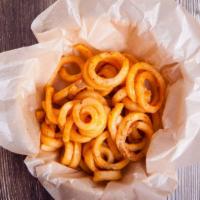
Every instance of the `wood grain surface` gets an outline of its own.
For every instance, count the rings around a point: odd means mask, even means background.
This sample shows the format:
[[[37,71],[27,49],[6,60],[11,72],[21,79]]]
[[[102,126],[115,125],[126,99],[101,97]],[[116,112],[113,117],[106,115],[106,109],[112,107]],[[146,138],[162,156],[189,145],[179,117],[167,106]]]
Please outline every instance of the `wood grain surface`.
[[[30,29],[31,22],[39,13],[55,1],[56,0],[0,0],[0,52],[37,43]],[[43,188],[38,181],[29,174],[23,161],[24,160],[24,156],[17,155],[0,148],[0,200],[50,200],[52,199],[48,193]],[[168,198],[168,200],[200,200],[200,165],[197,164],[192,166],[181,169],[178,171],[179,181],[179,185],[175,193]],[[200,21],[200,0],[177,0],[177,2],[181,4],[193,15]]]

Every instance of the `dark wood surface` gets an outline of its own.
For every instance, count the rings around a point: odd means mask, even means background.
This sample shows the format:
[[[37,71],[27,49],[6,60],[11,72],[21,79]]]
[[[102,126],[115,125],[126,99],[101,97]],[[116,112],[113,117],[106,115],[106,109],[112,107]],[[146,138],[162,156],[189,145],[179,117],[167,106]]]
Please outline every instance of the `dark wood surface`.
[[[30,45],[37,42],[36,41],[30,29],[30,25],[34,18],[43,10],[48,7],[52,3],[56,0],[0,0],[0,52],[24,46]],[[52,199],[50,196],[40,184],[37,180],[30,175],[25,166],[23,161],[25,157],[11,153],[1,148],[0,151],[0,200],[45,200]],[[185,200],[200,200],[200,187],[199,189],[200,182],[200,178],[198,178],[198,174],[200,177],[200,167],[196,165],[179,171],[180,184],[178,190],[168,199]],[[178,2],[182,4],[187,10],[200,19],[200,0],[179,0]],[[190,189],[191,186],[194,192]],[[190,183],[188,187],[188,183]]]
[[[34,18],[52,3],[56,0],[0,0],[0,52],[17,48],[30,45],[36,43],[36,40],[30,29],[30,25]],[[1,148],[0,151],[0,200],[49,200],[53,199],[50,196],[41,185],[37,179],[33,178],[28,171],[23,161],[25,157],[11,153]]]

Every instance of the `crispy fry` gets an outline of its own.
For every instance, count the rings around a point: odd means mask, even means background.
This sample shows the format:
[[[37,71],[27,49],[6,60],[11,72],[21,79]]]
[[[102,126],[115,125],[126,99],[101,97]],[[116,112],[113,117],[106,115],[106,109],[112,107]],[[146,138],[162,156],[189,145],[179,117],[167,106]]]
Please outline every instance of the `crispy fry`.
[[[61,90],[56,93],[55,94],[53,98],[53,101],[56,103],[64,99],[64,98],[68,98],[69,97],[74,96],[87,87],[85,83],[81,80],[79,80],[77,81],[72,84],[71,84],[65,88]]]
[[[121,102],[126,96],[127,98],[127,94],[126,89],[124,86],[123,88],[119,89],[114,95],[112,98],[112,102],[113,104]]]
[[[68,118],[67,116],[66,122],[64,126],[63,133],[63,140],[65,143],[70,141],[70,135],[74,122],[71,116],[69,116]]]
[[[111,135],[112,140],[115,141],[116,137],[117,129],[117,127],[121,121],[122,120],[121,113],[123,109],[124,105],[121,103],[117,103],[110,113],[109,112],[108,121],[108,128]]]
[[[131,113],[125,117],[122,121],[119,127],[116,137],[116,143],[119,150],[125,157],[132,161],[137,161],[142,159],[146,154],[147,149],[150,142],[151,137],[153,133],[153,130],[150,119],[149,118],[146,114],[142,113]],[[126,139],[129,133],[129,131],[128,131],[133,124],[146,135],[145,136],[146,143],[144,147],[139,143],[135,143],[134,145],[136,146],[133,148],[128,148],[126,144]],[[137,152],[141,148],[142,148],[141,151]]]
[[[69,113],[72,109],[72,108],[76,102],[79,102],[77,101],[70,101],[66,102],[61,108],[58,116],[58,124],[60,128],[63,128],[66,122],[66,119]]]
[[[76,56],[69,55],[67,56],[62,57],[60,62],[59,64],[59,68],[60,68],[59,72],[58,72],[61,78],[65,81],[70,82],[74,82],[80,79],[81,79],[82,75],[81,76],[81,71],[83,67],[83,65],[84,63],[82,59]],[[65,66],[64,68],[64,65],[71,64],[74,63],[78,65],[80,69],[80,73],[74,74],[70,74],[67,70]]]
[[[128,73],[129,67],[129,62],[127,58],[126,58],[121,54],[117,52],[111,52],[109,53],[102,53],[95,56],[89,59],[85,64],[83,68],[83,77],[87,84],[93,87],[98,90],[105,90],[107,91],[112,88],[115,87],[120,84],[124,81]],[[99,63],[103,61],[110,64],[115,66],[115,67],[119,68],[119,71],[115,77],[111,78],[104,78],[98,75],[95,70]]]
[[[70,133],[70,140],[75,142],[84,143],[88,142],[93,138],[89,137],[88,137],[78,133],[76,130],[75,126],[73,126]]]
[[[54,138],[48,137],[44,135],[41,135],[41,143],[51,147],[58,148],[62,147],[63,145],[63,144],[62,140]]]
[[[45,116],[45,112],[41,109],[37,109],[35,112],[35,116],[38,122],[40,123],[44,120]]]
[[[99,94],[98,92],[90,90],[87,90],[83,91],[79,93],[78,94],[75,98],[79,100],[82,100],[89,97],[94,98],[101,102],[103,105],[107,105],[106,99]]]
[[[102,154],[100,149],[102,148],[102,144],[104,140],[106,140],[108,136],[108,132],[104,132],[104,133],[97,137],[95,140],[93,148],[93,151],[95,162],[100,168],[107,169],[119,170],[125,167],[129,162],[129,160],[127,159],[123,159],[115,163],[111,162],[109,162],[108,158],[106,161],[102,156]],[[111,161],[113,161],[112,159]]]
[[[154,113],[158,111],[162,105],[165,95],[165,82],[160,73],[152,66],[146,63],[140,62],[141,63],[137,63],[131,67],[126,81],[126,87],[127,93],[130,99],[134,102],[138,102],[139,105],[147,112]],[[150,92],[145,85],[146,75],[146,73],[144,74],[146,71],[152,74],[155,78],[156,83],[159,96],[159,98],[156,103],[153,100],[153,103],[146,98],[146,94],[150,95]]]
[[[113,181],[118,180],[122,178],[122,175],[120,171],[108,170],[97,170],[99,171],[95,171],[94,174],[93,181],[97,182],[102,181]]]
[[[41,133],[46,136],[49,137],[50,137],[54,138],[55,136],[55,132],[52,128],[52,127],[49,126],[45,123],[47,122],[43,122],[41,125]]]
[[[118,160],[122,159],[122,155],[119,151],[116,145],[115,141],[113,141],[110,134],[108,134],[107,141],[106,139],[108,146],[112,152],[116,160]]]
[[[132,101],[127,97],[123,99],[122,102],[126,108],[127,109],[132,112],[145,112],[145,110],[140,106],[136,103]]]
[[[107,120],[106,112],[104,107],[97,99],[91,98],[85,98],[85,99],[75,105],[72,113],[74,121],[77,126],[80,130],[80,133],[84,135],[85,136],[91,137],[95,137],[101,133],[102,133],[106,126]],[[84,122],[81,118],[81,114],[84,114],[84,111],[90,115],[91,119],[89,122]]]
[[[88,150],[87,150],[84,155],[84,160],[89,169],[94,172],[94,171],[98,170],[97,169],[95,165],[94,158],[92,151]]]
[[[165,92],[165,83],[163,78],[159,72],[152,66],[147,63],[138,62],[136,58],[129,53],[111,52],[98,52],[82,44],[78,44],[73,46],[75,55],[64,55],[61,59],[57,69],[50,80],[55,80],[57,74],[62,79],[69,83],[66,87],[55,92],[53,86],[47,85],[44,100],[41,102],[42,108],[35,110],[35,116],[40,126],[41,136],[41,150],[49,152],[57,152],[60,156],[60,163],[69,167],[76,169],[81,169],[91,176],[92,174],[94,182],[109,181],[115,181],[122,178],[121,170],[125,168],[131,161],[134,162],[142,160],[146,155],[153,133],[162,127],[161,117],[164,106]],[[72,67],[72,63],[78,65],[81,71],[73,75],[67,67]]]
[[[53,124],[57,124],[57,118],[54,112],[52,103],[52,99],[54,92],[54,88],[50,86],[47,86],[46,90],[45,101],[45,106],[47,119]]]
[[[79,165],[81,158],[81,148],[82,148],[80,143],[74,142],[73,155],[71,161],[69,165],[71,168],[75,168]]]
[[[66,144],[65,142],[64,152],[62,158],[61,156],[61,161],[59,161],[63,164],[68,166],[70,163],[72,159],[73,155],[74,147],[72,142],[67,142]]]
[[[117,75],[117,70],[114,66],[110,65],[106,64],[108,65],[104,65],[98,74],[99,75],[105,78],[111,78]]]
[[[88,174],[92,174],[90,173],[92,172],[83,160],[84,159],[81,159],[79,164],[80,168]]]
[[[74,44],[74,49],[78,51],[85,59],[87,59],[95,55],[94,54],[94,53],[90,48],[83,44],[76,44],[75,46]]]

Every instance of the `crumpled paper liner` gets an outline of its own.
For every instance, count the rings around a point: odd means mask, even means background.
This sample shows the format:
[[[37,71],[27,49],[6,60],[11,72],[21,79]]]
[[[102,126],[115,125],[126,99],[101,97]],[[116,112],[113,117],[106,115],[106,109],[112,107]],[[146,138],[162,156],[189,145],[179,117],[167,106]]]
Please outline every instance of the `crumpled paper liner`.
[[[200,34],[200,26],[194,19],[171,0],[77,0],[59,0],[37,17],[32,24],[32,29],[40,44],[0,54],[0,124],[1,128],[0,135],[0,145],[9,150],[18,153],[28,155],[25,162],[30,172],[36,177],[55,199],[92,200],[98,199],[107,200],[129,200],[142,200],[146,199],[151,200],[163,199],[175,189],[177,183],[176,168],[194,163],[200,160],[198,149],[200,142]],[[106,185],[96,184],[87,176],[83,172],[65,167],[57,162],[58,157],[57,153],[39,152],[39,128],[34,116],[34,111],[40,104],[42,88],[56,69],[59,60],[62,54],[71,52],[71,45],[82,42],[103,51],[109,50],[126,51],[132,53],[138,58],[153,64],[162,71],[164,76],[169,82],[166,103],[163,115],[163,121],[164,129],[157,131],[154,135],[146,159],[146,163],[133,163],[125,170],[123,180],[116,182],[110,182]]]

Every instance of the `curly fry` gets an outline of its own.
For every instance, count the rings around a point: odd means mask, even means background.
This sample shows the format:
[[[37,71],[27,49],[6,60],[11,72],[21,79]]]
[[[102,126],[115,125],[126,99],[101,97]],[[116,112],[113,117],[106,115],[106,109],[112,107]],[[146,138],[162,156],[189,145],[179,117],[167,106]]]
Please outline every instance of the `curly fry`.
[[[87,59],[95,55],[94,54],[94,53],[90,48],[83,44],[76,44],[75,46],[74,44],[74,49],[78,51],[85,59]]]
[[[56,93],[55,94],[53,97],[53,101],[56,103],[60,101],[65,98],[69,97],[74,96],[87,87],[87,85],[81,80],[76,81],[75,83],[71,84],[65,88]]]
[[[140,63],[135,64],[131,67],[126,81],[126,87],[127,93],[130,99],[134,102],[138,102],[139,105],[146,111],[152,113],[154,113],[158,111],[162,105],[165,95],[165,82],[161,75],[155,68],[150,65],[146,63]],[[145,85],[145,81],[147,77],[145,77],[143,73],[146,71],[150,73],[154,76],[157,83],[158,91],[159,95],[159,99],[156,103],[152,104],[152,103],[146,100],[148,99],[143,97],[149,92],[150,93],[147,89]]]
[[[123,109],[124,105],[121,103],[117,103],[110,113],[109,112],[108,121],[108,129],[111,135],[112,140],[115,141],[117,131],[117,127],[121,121],[122,117],[121,118],[121,113]]]
[[[94,174],[93,181],[97,182],[102,181],[113,181],[118,180],[122,178],[122,175],[120,171],[108,170],[98,170],[94,172]]]
[[[74,147],[72,142],[69,142],[65,143],[65,146],[63,156],[62,155],[60,163],[61,162],[63,164],[68,166],[70,163],[72,159],[73,155]]]
[[[121,102],[126,96],[127,98],[127,95],[126,88],[122,88],[120,89],[114,94],[112,98],[112,102],[113,104]]]
[[[82,59],[76,56],[69,55],[67,56],[62,57],[59,64],[59,68],[60,68],[59,72],[58,72],[61,78],[65,81],[70,82],[74,82],[82,78],[81,72],[76,74],[71,74],[68,72],[66,67],[63,66],[65,65],[74,63],[78,65],[80,69],[80,71],[82,70],[83,66],[84,63]]]
[[[130,113],[123,119],[119,127],[116,137],[116,143],[119,150],[125,157],[132,161],[137,161],[142,159],[146,154],[147,149],[152,135],[153,134],[153,130],[150,119],[149,118],[146,114],[142,113]],[[143,149],[143,145],[139,144],[135,144],[136,149],[133,150],[135,151],[131,151],[130,148],[127,148],[126,141],[126,139],[129,133],[129,130],[132,125],[135,125],[136,128],[142,131],[145,135],[146,144],[144,148]],[[140,153],[134,152],[140,149],[138,146],[138,145],[142,145],[139,147],[142,147],[141,151],[138,152]]]
[[[129,160],[125,159],[122,160],[115,163],[109,162],[109,159],[108,161],[103,158],[100,150],[101,148],[101,146],[104,140],[106,140],[108,136],[108,132],[104,132],[104,133],[97,137],[95,140],[93,148],[93,151],[95,162],[99,167],[105,169],[109,169],[118,170],[124,168],[129,162]]]
[[[52,99],[54,92],[54,88],[50,86],[47,86],[46,90],[45,101],[45,106],[47,119],[53,124],[57,124],[57,118],[54,112],[52,104]]]
[[[107,90],[107,91],[112,88],[115,87],[120,84],[124,81],[128,73],[129,68],[129,64],[128,59],[127,59],[121,54],[117,52],[111,52],[109,53],[102,53],[95,56],[89,59],[85,64],[83,68],[83,77],[87,84],[93,87],[98,90]],[[113,65],[120,69],[119,70],[118,74],[115,77],[111,78],[104,78],[98,75],[95,70],[99,63],[104,61],[112,65]]]

